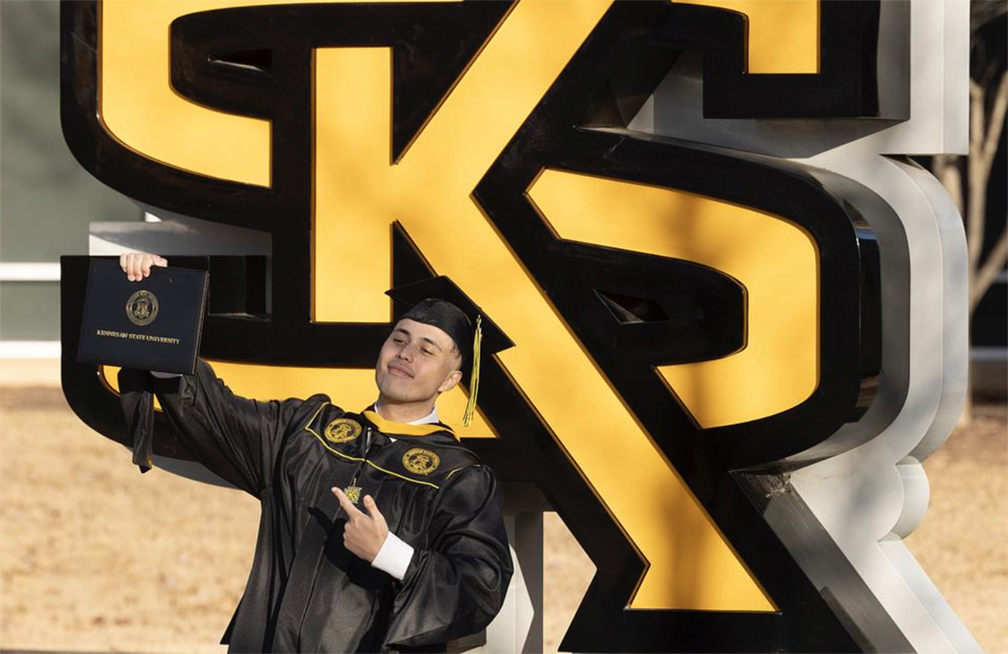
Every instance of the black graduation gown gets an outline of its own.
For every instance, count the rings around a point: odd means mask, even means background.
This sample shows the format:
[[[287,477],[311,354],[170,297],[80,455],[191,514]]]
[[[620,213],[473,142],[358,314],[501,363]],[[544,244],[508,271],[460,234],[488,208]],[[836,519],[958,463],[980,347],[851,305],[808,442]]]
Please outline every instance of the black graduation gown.
[[[135,435],[153,387],[165,412],[188,447],[203,465],[229,482],[259,498],[262,509],[256,551],[246,589],[223,640],[232,652],[443,651],[447,641],[483,630],[501,608],[513,569],[502,518],[502,496],[494,475],[442,425],[406,425],[385,421],[372,411],[349,413],[330,403],[328,396],[263,402],[236,397],[201,359],[194,376],[152,380],[147,373],[125,370],[119,374],[124,411]],[[353,483],[374,498],[391,531],[415,549],[413,557],[401,583],[348,551],[343,544],[343,513],[330,487],[345,488]]]

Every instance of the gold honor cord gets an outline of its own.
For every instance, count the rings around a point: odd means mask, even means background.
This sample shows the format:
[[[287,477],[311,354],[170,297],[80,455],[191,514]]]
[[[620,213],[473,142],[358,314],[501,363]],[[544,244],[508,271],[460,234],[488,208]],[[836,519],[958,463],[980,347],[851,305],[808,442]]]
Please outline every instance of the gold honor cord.
[[[482,335],[481,322],[481,316],[477,316],[474,338],[473,349],[473,359],[470,383],[470,393],[468,402],[463,417],[463,426],[468,427],[472,422],[476,406],[476,401],[479,384],[480,356]]]

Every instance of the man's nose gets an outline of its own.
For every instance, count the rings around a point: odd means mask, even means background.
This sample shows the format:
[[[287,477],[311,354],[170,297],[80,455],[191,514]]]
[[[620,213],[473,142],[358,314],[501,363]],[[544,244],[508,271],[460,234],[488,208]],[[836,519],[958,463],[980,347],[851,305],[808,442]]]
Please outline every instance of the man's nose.
[[[406,361],[412,361],[413,355],[413,348],[412,344],[407,344],[399,349],[396,355],[398,359],[402,359]]]

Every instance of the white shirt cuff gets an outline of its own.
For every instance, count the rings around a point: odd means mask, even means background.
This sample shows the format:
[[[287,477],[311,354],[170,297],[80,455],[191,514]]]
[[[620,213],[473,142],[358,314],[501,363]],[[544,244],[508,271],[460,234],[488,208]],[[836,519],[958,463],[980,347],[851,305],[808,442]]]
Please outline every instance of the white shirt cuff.
[[[404,577],[415,550],[391,532],[388,532],[385,540],[377,555],[371,563],[372,566],[385,572],[394,578],[401,581]]]
[[[179,377],[183,376],[179,373],[174,373],[155,371],[150,371],[151,375],[157,378],[161,378],[165,379]]]

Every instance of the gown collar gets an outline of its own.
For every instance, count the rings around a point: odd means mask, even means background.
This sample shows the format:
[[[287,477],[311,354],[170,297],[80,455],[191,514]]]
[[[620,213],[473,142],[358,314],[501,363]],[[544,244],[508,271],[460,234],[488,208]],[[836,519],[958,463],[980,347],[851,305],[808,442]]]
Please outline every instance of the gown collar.
[[[370,422],[381,432],[387,435],[402,436],[428,436],[439,433],[446,433],[458,441],[458,437],[451,428],[437,421],[437,412],[436,408],[428,416],[413,423],[400,423],[385,419],[374,410],[374,405],[360,414]]]
[[[420,425],[423,424],[438,423],[439,421],[438,409],[435,405],[427,416],[405,423],[394,423],[386,418],[386,422],[396,424]],[[368,410],[378,414],[377,405],[377,401],[371,405]]]

